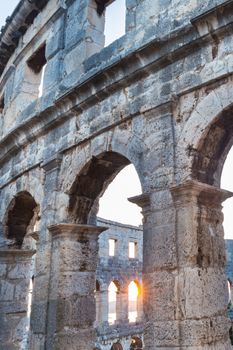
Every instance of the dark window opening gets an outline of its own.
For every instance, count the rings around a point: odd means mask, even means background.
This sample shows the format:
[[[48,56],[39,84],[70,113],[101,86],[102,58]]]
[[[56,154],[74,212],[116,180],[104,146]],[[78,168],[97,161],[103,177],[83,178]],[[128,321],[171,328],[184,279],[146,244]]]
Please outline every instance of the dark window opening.
[[[22,246],[24,238],[27,232],[27,229],[31,221],[34,216],[37,205],[33,197],[27,192],[21,192],[14,198],[10,205],[7,216],[6,225],[6,234],[7,238],[13,240],[18,248]]]
[[[46,46],[44,43],[30,58],[27,62],[29,69],[30,67],[29,77],[30,83],[35,86],[36,90],[35,93],[35,97],[37,98],[42,96],[43,94],[44,76],[47,63],[46,56],[45,57]]]
[[[118,340],[117,342],[113,344],[110,350],[123,350],[123,348],[120,342]]]
[[[143,348],[142,340],[138,337],[136,336],[132,336],[132,342],[131,340],[130,350],[142,350]]]
[[[35,74],[39,74],[44,66],[45,66],[47,62],[45,54],[46,45],[45,44],[39,48],[31,57],[27,62],[27,63],[29,67]]]
[[[4,97],[3,95],[0,99],[0,113],[3,113],[5,105]]]
[[[39,12],[39,11],[35,9],[31,11],[28,15],[25,20],[25,22],[27,25],[31,25],[38,14]]]
[[[111,0],[95,0],[97,4],[97,13],[101,16],[103,13],[107,5],[110,1]]]

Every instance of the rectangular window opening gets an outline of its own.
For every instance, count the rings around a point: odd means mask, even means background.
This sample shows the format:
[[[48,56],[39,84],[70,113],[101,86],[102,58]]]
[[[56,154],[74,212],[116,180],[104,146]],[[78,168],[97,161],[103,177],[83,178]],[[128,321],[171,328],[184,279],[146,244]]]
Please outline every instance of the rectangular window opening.
[[[131,242],[133,241],[129,242],[129,258],[133,258],[132,259],[136,258],[137,244],[136,242]]]
[[[114,239],[109,239],[109,256],[115,256],[116,252],[116,240]]]
[[[125,27],[126,9],[126,5],[125,0],[114,0],[116,1],[109,2],[109,3],[106,8],[105,13],[105,28],[104,32],[105,38],[105,47],[107,46],[124,35],[125,35]]]
[[[45,57],[46,48],[46,44],[43,44],[29,59],[27,62],[28,67],[31,69],[32,73],[31,80],[32,78],[32,83],[37,85],[38,89],[38,97],[40,97],[43,95],[43,91],[44,75],[47,63],[46,56]]]

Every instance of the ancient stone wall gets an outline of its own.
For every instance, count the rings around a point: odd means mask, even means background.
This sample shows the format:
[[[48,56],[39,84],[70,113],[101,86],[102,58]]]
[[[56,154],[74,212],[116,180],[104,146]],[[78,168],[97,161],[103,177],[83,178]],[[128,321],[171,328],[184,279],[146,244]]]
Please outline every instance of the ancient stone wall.
[[[1,64],[0,99],[1,126],[0,130],[0,220],[1,254],[8,254],[12,248],[20,256],[29,254],[36,241],[34,280],[29,349],[68,349],[91,350],[95,344],[95,288],[98,257],[98,236],[106,227],[95,226],[99,198],[112,180],[123,167],[130,163],[136,167],[142,186],[142,195],[130,200],[142,207],[144,219],[143,228],[144,252],[143,271],[145,330],[145,350],[164,349],[217,350],[230,349],[226,311],[227,299],[226,278],[224,274],[225,260],[221,203],[232,194],[219,188],[222,166],[232,143],[232,107],[233,99],[232,76],[232,27],[233,1],[193,1],[126,0],[126,35],[105,48],[103,37],[104,14],[99,16],[95,0],[48,0],[37,12],[30,25],[24,26],[25,18],[20,12],[30,14],[27,0],[20,2],[18,12],[13,14],[0,37],[0,56],[4,56],[4,65]],[[8,272],[3,272],[5,277],[1,282],[1,330],[6,328],[8,300],[4,300],[5,285],[10,284]],[[3,344],[14,349],[20,348],[9,335]],[[22,224],[17,220],[21,205],[27,208]],[[22,313],[11,311],[20,322],[25,318],[25,306]],[[44,69],[43,93],[39,98],[39,84]],[[12,293],[12,311],[17,303],[16,294]],[[16,247],[18,231],[24,242]],[[25,194],[34,200],[25,201]]]
[[[142,239],[142,229],[138,227],[130,226],[107,220],[98,218],[98,225],[108,227],[108,230],[102,233],[99,238],[99,260],[97,270],[96,278],[98,282],[98,289],[96,292],[96,300],[97,316],[96,323],[98,335],[96,345],[102,350],[110,350],[112,345],[118,341],[120,342],[124,350],[129,350],[133,335],[142,338],[143,334],[143,315],[141,298],[142,298],[142,253],[143,248]],[[113,280],[118,284],[119,290],[117,294],[118,304],[116,310],[116,322],[111,326],[108,321],[108,287]],[[139,293],[137,304],[137,319],[135,323],[129,323],[129,314],[128,287],[131,281],[135,281],[138,283]],[[109,239],[116,239],[116,250],[114,256],[109,256]],[[135,258],[129,258],[129,242],[136,242],[136,254]]]

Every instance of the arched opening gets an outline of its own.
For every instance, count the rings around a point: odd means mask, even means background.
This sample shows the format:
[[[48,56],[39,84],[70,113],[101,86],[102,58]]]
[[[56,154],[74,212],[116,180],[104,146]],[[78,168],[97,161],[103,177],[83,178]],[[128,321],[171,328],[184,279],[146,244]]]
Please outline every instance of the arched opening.
[[[216,312],[216,307],[221,308],[226,315],[227,304],[228,306],[228,316],[230,315],[229,310],[231,303],[229,299],[230,291],[230,285],[227,281],[227,277],[223,275],[224,267],[227,275],[226,266],[226,256],[225,252],[224,235],[229,239],[229,234],[233,239],[231,225],[229,229],[227,222],[227,207],[232,201],[230,193],[224,190],[232,191],[232,187],[233,160],[231,165],[228,169],[227,181],[225,183],[225,169],[229,160],[232,156],[233,134],[233,120],[232,118],[233,108],[231,104],[229,107],[222,111],[222,113],[215,118],[204,131],[196,148],[191,147],[188,150],[189,155],[193,157],[192,174],[194,179],[198,180],[204,190],[199,193],[198,201],[199,213],[197,236],[200,242],[198,249],[200,260],[200,267],[204,266],[203,261],[209,270],[214,266],[214,273],[220,275],[215,281],[222,279],[222,283],[217,283],[212,287],[222,298],[218,305],[211,304],[213,312]],[[224,334],[225,338],[229,328],[229,323],[225,320]],[[233,205],[230,210],[232,217]],[[212,186],[203,186],[203,184],[207,184]],[[230,338],[232,336],[230,331]]]
[[[141,224],[142,220],[139,207],[129,202],[126,198],[135,196],[141,194],[141,185],[136,171],[134,167],[126,157],[112,151],[108,151],[100,154],[92,158],[82,169],[76,178],[71,188],[70,192],[68,212],[69,216],[68,220],[76,224],[105,226],[109,229],[100,234],[99,239],[99,256],[97,270],[98,282],[101,277],[101,286],[97,282],[95,290],[96,310],[96,320],[97,338],[100,343],[102,338],[111,341],[108,329],[108,325],[112,327],[129,323],[128,314],[128,285],[132,280],[141,279],[142,269],[142,241],[143,237]],[[128,346],[130,346],[131,335],[135,334],[135,330],[129,327],[123,337],[127,338]],[[133,256],[129,258],[129,243],[132,242],[134,246]],[[136,209],[137,213],[129,214],[127,206]],[[137,177],[137,186],[132,186],[130,194],[128,191],[134,181],[134,177]],[[119,183],[118,180],[125,172],[123,182]],[[116,197],[112,192],[116,182]],[[117,198],[117,196],[124,194],[124,204],[122,198]],[[123,281],[120,288],[118,280]],[[119,268],[121,272],[118,274]]]
[[[137,321],[138,315],[138,300],[139,292],[140,292],[138,284],[134,281],[131,281],[128,287],[128,318],[130,323],[134,323]]]
[[[224,163],[224,164],[221,176],[221,188],[231,191],[233,191],[233,181],[232,177],[233,173],[233,147],[232,147],[229,152]],[[225,239],[233,239],[232,223],[233,203],[233,198],[228,198],[223,204],[224,222],[223,222],[225,237]]]
[[[95,296],[96,306],[96,319],[97,325],[101,323],[102,319],[101,310],[101,289],[100,284],[98,280],[96,280]]]
[[[123,348],[120,342],[121,341],[118,341],[112,345],[110,349],[111,350],[123,350]]]
[[[132,340],[130,346],[130,350],[142,350],[143,348],[143,344],[141,338],[137,336],[132,336]]]
[[[228,278],[227,282],[228,294],[228,303],[230,303],[231,305],[232,301],[232,291],[231,293],[232,284],[229,280]]]
[[[25,236],[30,228],[33,232],[33,227],[35,226],[38,219],[38,208],[37,204],[32,196],[28,192],[24,191],[17,194],[11,202],[7,211],[5,222],[5,233],[8,240],[12,241],[12,245],[18,248],[22,247]]]
[[[2,285],[11,285],[13,280],[15,293],[11,297],[11,305],[8,304],[6,322],[14,322],[14,326],[17,331],[17,341],[20,345],[20,348],[26,349],[28,344],[31,313],[35,263],[35,256],[36,242],[29,233],[33,233],[38,222],[39,218],[39,207],[34,199],[28,191],[21,191],[12,200],[5,214],[4,225],[6,239],[6,245],[5,254],[11,258],[8,261],[8,271],[2,279],[1,278]],[[4,299],[4,288],[2,288],[0,292],[0,297],[2,301],[6,300],[6,304],[8,299]],[[17,313],[17,318],[15,315],[15,306],[20,304],[20,312]],[[5,327],[3,322],[3,328]]]
[[[111,281],[108,288],[108,321],[109,325],[113,325],[116,321],[117,317],[117,297],[119,290],[119,284],[116,282]]]
[[[119,172],[126,166],[130,164],[128,159],[116,152],[105,152],[92,158],[83,168],[73,184],[70,191],[69,212],[70,219],[74,222],[81,224],[96,224],[96,217],[99,207],[99,199],[103,194],[108,186]]]
[[[233,144],[233,133],[232,110],[232,105],[221,113],[212,123],[206,131],[203,131],[203,134],[197,149],[193,149],[191,146],[187,151],[194,159],[192,167],[192,173],[194,178],[200,181],[211,185],[220,186],[221,176],[224,164],[227,156]]]
[[[233,237],[232,224],[233,202],[233,198],[231,197],[226,200],[223,204],[223,212],[224,218],[223,222],[225,243],[226,251],[226,264],[225,271],[227,279],[228,305],[227,303],[228,316],[233,322],[233,314],[232,293],[232,289],[233,269]],[[226,158],[223,168],[221,176],[221,187],[230,191],[233,191],[233,182],[232,178],[233,170],[233,148],[232,146]],[[230,337],[233,342],[233,336],[231,331],[230,333]]]

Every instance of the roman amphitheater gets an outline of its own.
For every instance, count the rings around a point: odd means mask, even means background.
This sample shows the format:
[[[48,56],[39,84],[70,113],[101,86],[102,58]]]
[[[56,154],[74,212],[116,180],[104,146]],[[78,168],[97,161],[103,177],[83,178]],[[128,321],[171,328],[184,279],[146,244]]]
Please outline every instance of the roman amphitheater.
[[[225,270],[226,259],[224,239],[222,203],[233,194],[220,188],[222,168],[233,141],[233,0],[125,0],[125,14],[115,17],[115,21],[124,20],[126,33],[108,45],[105,41],[105,23],[108,9],[116,0],[21,0],[1,31],[0,40],[0,289],[0,350],[65,350],[122,349],[117,337],[127,337],[127,329],[132,328],[138,345],[133,349],[141,349],[140,340],[142,336],[144,350],[232,350],[229,335],[230,321],[227,315],[228,294]],[[139,234],[143,240],[143,258],[122,264],[120,273],[105,280],[99,268],[98,239],[113,224],[97,218],[99,199],[118,173],[130,163],[135,167],[142,187],[142,194],[128,199],[141,208],[143,216],[143,231]],[[111,328],[102,307],[109,302],[101,300],[101,280],[105,286],[112,280],[119,289],[116,279],[122,279],[121,304],[117,306],[117,328]],[[135,322],[129,325],[127,313],[127,285],[123,283],[127,274],[138,287],[142,285]],[[101,332],[112,332],[116,335],[101,338]],[[105,327],[99,324],[101,312],[105,317]],[[105,236],[102,247],[106,245],[110,237]],[[136,246],[136,236],[129,237]]]

